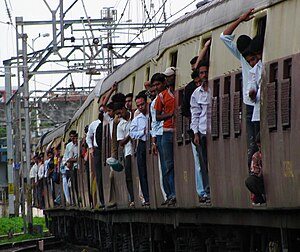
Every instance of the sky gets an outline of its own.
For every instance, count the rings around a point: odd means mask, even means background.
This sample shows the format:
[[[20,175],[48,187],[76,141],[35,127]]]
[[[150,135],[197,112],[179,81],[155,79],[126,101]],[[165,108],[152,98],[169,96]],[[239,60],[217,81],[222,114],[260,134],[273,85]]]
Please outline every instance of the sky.
[[[162,3],[165,3],[165,9],[167,22],[170,22],[190,11],[195,9],[196,3],[200,1],[190,0],[101,0],[78,0],[66,15],[65,20],[70,19],[77,19],[89,17],[93,19],[100,18],[100,13],[103,8],[108,7],[112,7],[117,10],[118,14],[117,18],[118,22],[122,13],[124,13],[120,22],[144,22],[148,16],[152,18],[154,22],[161,22],[163,19],[161,13],[155,15],[158,9],[162,10]],[[1,34],[0,43],[0,76],[4,74],[2,61],[16,56],[16,43],[15,17],[22,16],[24,21],[34,21],[51,20],[51,13],[49,9],[54,10],[59,6],[59,0],[0,0],[0,30]],[[32,46],[36,51],[45,48],[52,40],[52,26],[26,26],[25,31],[28,35],[28,53],[32,52]],[[61,76],[42,76],[38,75],[35,80],[35,87],[40,90],[47,90],[61,78]],[[82,87],[89,77],[84,74],[76,75],[77,82],[81,82]],[[154,32],[140,36],[142,39],[150,41],[152,37],[156,36]],[[64,8],[65,10],[76,0],[64,0]],[[70,79],[67,79],[60,85],[68,87],[71,81]],[[127,36],[127,38],[134,35],[125,34],[127,35],[116,35],[115,41],[119,39],[124,40],[120,36]],[[4,78],[0,77],[0,87],[4,87]],[[29,84],[31,90],[34,88],[31,82]],[[17,81],[12,80],[14,87]],[[8,24],[12,19],[13,25]],[[98,76],[94,78],[101,78],[105,76]],[[48,33],[49,36],[42,36]]]

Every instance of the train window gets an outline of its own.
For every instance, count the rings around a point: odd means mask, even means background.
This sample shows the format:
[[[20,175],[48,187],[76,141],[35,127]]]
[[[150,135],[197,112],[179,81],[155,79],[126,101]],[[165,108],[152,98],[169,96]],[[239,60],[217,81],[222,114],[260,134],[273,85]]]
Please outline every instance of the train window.
[[[292,63],[292,59],[290,58],[285,60],[284,59],[283,70],[283,80],[281,84],[281,118],[282,126],[284,130],[288,128],[290,128],[291,106],[291,79]]]
[[[224,93],[222,97],[222,131],[223,137],[228,137],[230,134],[230,94],[231,78],[230,76],[226,76],[224,80]]]
[[[134,76],[133,75],[131,82],[131,92],[134,93],[135,85],[136,81],[136,77]]]
[[[214,141],[215,140],[219,137],[219,97],[220,79],[217,79],[213,81],[213,86],[212,105],[212,110],[211,129],[211,133]]]
[[[268,83],[267,84],[267,115],[268,127],[270,131],[278,129],[277,128],[277,99],[278,79],[278,63],[276,62],[271,64],[270,65],[270,69],[269,74],[270,74],[269,78],[270,82]]]
[[[170,54],[171,62],[170,66],[176,67],[177,65],[177,58],[178,52],[176,51],[174,52],[173,52]]]
[[[266,27],[267,16],[263,16],[263,17],[258,18],[256,22],[257,22],[257,30],[256,35],[259,35],[263,37],[264,39]]]
[[[233,117],[234,131],[235,137],[238,137],[241,133],[241,127],[242,109],[242,74],[240,73],[235,75],[235,89],[233,103]]]

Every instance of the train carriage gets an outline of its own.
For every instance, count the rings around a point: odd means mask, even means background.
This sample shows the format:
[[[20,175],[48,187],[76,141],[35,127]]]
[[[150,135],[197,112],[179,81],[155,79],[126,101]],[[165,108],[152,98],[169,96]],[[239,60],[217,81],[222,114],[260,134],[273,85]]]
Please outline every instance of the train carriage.
[[[130,236],[131,240],[128,251],[142,246],[137,240],[146,241],[148,250],[153,251],[164,243],[171,247],[168,251],[233,251],[249,251],[255,247],[262,250],[274,246],[280,250],[297,251],[298,244],[297,235],[300,225],[297,213],[299,206],[299,174],[297,149],[299,130],[297,103],[298,97],[297,87],[300,46],[300,32],[299,25],[300,2],[295,0],[251,0],[247,1],[233,0],[215,0],[176,20],[162,33],[97,85],[92,95],[75,115],[71,122],[69,129],[76,129],[82,138],[84,126],[97,118],[100,98],[105,95],[114,82],[118,82],[118,91],[125,94],[131,92],[136,94],[143,89],[143,83],[155,73],[164,71],[165,67],[176,66],[176,131],[174,137],[175,180],[177,199],[176,207],[162,207],[163,196],[161,189],[157,157],[151,154],[149,141],[147,159],[149,188],[151,205],[150,209],[143,209],[139,197],[138,176],[136,165],[136,157],[132,156],[134,186],[136,209],[128,209],[128,198],[124,173],[115,173],[115,181],[117,208],[102,211],[89,208],[86,203],[85,214],[81,211],[80,218],[90,223],[96,220],[91,231],[82,222],[79,227],[67,220],[62,221],[61,216],[76,218],[76,207],[73,215],[63,209],[59,212],[52,209],[47,210],[47,215],[52,218],[54,232],[62,237],[66,226],[75,225],[77,234],[83,241],[89,231],[103,250],[108,243],[102,243],[101,235],[112,240],[119,235]],[[236,36],[246,34],[252,37],[258,34],[264,35],[262,88],[261,89],[261,134],[264,177],[267,203],[261,207],[252,206],[249,192],[244,183],[248,175],[247,154],[246,108],[242,101],[242,78],[240,62],[232,56],[219,38],[222,31],[249,8],[255,8],[254,19],[239,25],[235,32]],[[211,197],[211,205],[204,205],[199,203],[195,187],[195,171],[190,139],[186,131],[189,126],[187,121],[180,113],[183,89],[190,80],[190,59],[197,55],[207,39],[212,39],[209,55],[209,84],[212,90],[212,115],[211,130],[208,134],[208,156]],[[104,125],[102,153],[105,201],[108,202],[110,188],[109,167],[105,162],[110,152],[109,129]],[[180,250],[185,243],[191,250]],[[159,234],[165,234],[164,238],[158,238]],[[260,245],[256,244],[255,240],[259,240]],[[116,248],[110,243],[111,249]]]

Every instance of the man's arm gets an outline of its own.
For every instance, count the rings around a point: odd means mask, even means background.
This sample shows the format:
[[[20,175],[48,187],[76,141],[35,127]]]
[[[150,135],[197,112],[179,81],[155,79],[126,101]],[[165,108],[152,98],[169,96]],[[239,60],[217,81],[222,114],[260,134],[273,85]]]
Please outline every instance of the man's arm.
[[[100,107],[103,107],[104,112],[108,111],[107,110],[106,106],[113,92],[117,91],[117,86],[118,88],[116,81],[111,88],[108,93],[105,97],[102,103],[101,105],[100,103]]]
[[[205,44],[198,56],[197,60],[195,64],[195,65],[198,69],[198,65],[200,61],[204,58],[211,44],[211,40],[207,40]]]
[[[224,31],[220,36],[220,38],[224,43],[225,45],[238,60],[242,60],[243,56],[241,54],[238,50],[236,45],[233,41],[234,39],[234,35],[232,35],[233,32],[241,22],[250,20],[252,18],[253,10],[255,9],[250,9],[234,22],[227,28]]]
[[[254,8],[251,8],[230,25],[229,27],[224,30],[223,35],[231,35],[236,28],[237,28],[240,23],[244,21],[248,21],[253,18],[253,14]]]

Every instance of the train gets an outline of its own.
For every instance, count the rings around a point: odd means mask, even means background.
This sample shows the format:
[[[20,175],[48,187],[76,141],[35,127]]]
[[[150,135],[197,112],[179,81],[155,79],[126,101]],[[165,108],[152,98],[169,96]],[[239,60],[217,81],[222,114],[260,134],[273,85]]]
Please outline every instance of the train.
[[[124,172],[115,172],[117,207],[112,209],[100,209],[96,207],[98,202],[95,175],[91,167],[88,174],[79,163],[78,197],[81,201],[80,207],[65,206],[62,192],[62,202],[60,207],[56,207],[49,201],[45,210],[51,232],[57,237],[65,240],[97,247],[103,251],[297,251],[300,247],[300,169],[297,165],[300,161],[297,149],[300,144],[300,126],[297,105],[300,94],[297,82],[300,78],[298,71],[300,67],[300,19],[300,2],[296,0],[213,0],[174,21],[159,35],[104,79],[100,81],[70,121],[51,132],[41,139],[39,146],[41,152],[61,142],[62,152],[71,130],[76,130],[81,140],[84,136],[84,127],[97,119],[100,99],[105,96],[114,82],[118,82],[118,92],[138,94],[144,88],[142,84],[157,72],[163,72],[167,67],[176,66],[176,125],[174,143],[175,182],[177,202],[175,207],[164,207],[160,204],[164,198],[161,190],[158,160],[151,152],[150,140],[147,144],[147,167],[151,208],[145,209],[141,204],[139,197],[139,180],[136,165],[136,156],[132,157],[135,200],[135,209],[129,208]],[[248,175],[247,154],[246,108],[242,101],[242,78],[240,62],[230,54],[220,39],[220,34],[243,13],[254,7],[254,18],[239,25],[235,32],[236,35],[246,34],[252,37],[258,34],[264,34],[263,65],[261,92],[261,113],[260,130],[264,179],[266,195],[266,204],[258,207],[251,204],[250,194],[244,183]],[[208,39],[212,40],[209,55],[209,85],[212,91],[212,112],[211,131],[207,136],[207,140],[211,202],[208,206],[200,203],[196,192],[194,163],[190,138],[187,133],[188,121],[181,113],[182,98],[184,86],[191,81],[190,59],[197,55]],[[102,157],[104,161],[109,157],[110,142],[108,127],[104,126],[103,136]],[[105,201],[108,201],[110,167],[103,161],[103,177]],[[87,176],[90,176],[90,188],[87,188]]]

